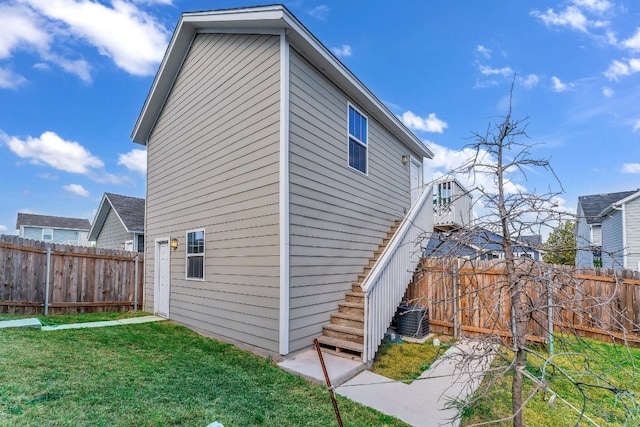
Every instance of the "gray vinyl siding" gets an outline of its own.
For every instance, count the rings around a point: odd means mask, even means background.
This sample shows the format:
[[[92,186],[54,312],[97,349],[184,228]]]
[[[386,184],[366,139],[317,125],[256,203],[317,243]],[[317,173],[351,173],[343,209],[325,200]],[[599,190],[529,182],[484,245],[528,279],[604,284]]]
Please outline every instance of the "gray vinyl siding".
[[[622,211],[614,210],[609,215],[604,217],[602,221],[601,231],[602,233],[602,263],[604,268],[622,268],[623,264],[623,239],[622,234],[623,230],[622,221]]]
[[[625,204],[625,217],[627,256],[626,268],[636,270],[638,270],[640,259],[640,197],[638,197]]]
[[[291,352],[309,346],[342,300],[388,232],[394,220],[402,218],[410,205],[409,165],[402,165],[401,156],[413,154],[397,141],[366,111],[331,83],[292,49],[290,56],[290,345]],[[348,101],[368,117],[368,176],[364,175],[348,167],[347,108]]]
[[[274,352],[278,352],[279,332],[279,85],[279,37],[266,35],[201,34],[196,36],[147,144],[148,164],[145,273],[145,310],[153,310],[153,292],[155,239],[173,236],[179,240],[178,249],[171,251],[170,319],[222,337]],[[205,229],[205,277],[203,281],[185,279],[185,241],[187,231]]]
[[[96,239],[96,247],[110,249],[122,249],[124,242],[133,239],[133,233],[128,233],[120,220],[114,210],[110,208],[102,228]]]
[[[591,228],[586,219],[582,208],[579,204],[577,210],[576,241],[577,249],[575,262],[576,266],[587,267],[593,267],[593,255],[591,247],[592,246],[591,237]]]

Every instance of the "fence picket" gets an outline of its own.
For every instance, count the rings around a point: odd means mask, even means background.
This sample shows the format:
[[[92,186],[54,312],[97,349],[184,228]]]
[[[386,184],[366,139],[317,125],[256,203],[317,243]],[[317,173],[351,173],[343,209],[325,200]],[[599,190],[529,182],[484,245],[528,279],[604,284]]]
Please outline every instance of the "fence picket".
[[[0,236],[0,313],[33,314],[43,313],[45,296],[46,266],[46,249],[48,244],[51,248],[50,279],[49,301],[51,314],[103,311],[116,311],[132,309],[137,302],[133,301],[135,278],[135,257],[139,256],[138,295],[141,300],[144,286],[143,277],[143,258],[142,254],[56,244],[51,244],[9,236]]]

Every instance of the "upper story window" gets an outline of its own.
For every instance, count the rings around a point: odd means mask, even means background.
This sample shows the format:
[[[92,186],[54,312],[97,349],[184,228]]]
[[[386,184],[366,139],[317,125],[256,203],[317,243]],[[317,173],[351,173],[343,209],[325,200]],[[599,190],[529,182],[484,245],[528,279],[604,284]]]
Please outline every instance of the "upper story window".
[[[205,231],[203,230],[196,230],[187,232],[186,263],[186,277],[189,279],[204,279],[204,253]]]
[[[367,143],[368,137],[368,130],[367,125],[368,119],[351,105],[348,105],[348,163],[350,167],[359,171],[365,174],[367,173],[367,167],[368,147]]]
[[[42,240],[45,241],[52,241],[53,239],[53,229],[42,229]]]

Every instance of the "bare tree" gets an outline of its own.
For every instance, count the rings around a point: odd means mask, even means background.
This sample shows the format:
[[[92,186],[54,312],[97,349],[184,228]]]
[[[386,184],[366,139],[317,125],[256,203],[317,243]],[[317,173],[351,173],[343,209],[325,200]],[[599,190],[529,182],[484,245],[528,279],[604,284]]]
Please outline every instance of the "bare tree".
[[[431,288],[428,295],[409,292],[410,304],[435,306],[442,303],[454,310],[442,309],[443,316],[451,316],[454,335],[465,334],[465,327],[459,318],[478,318],[480,323],[466,329],[467,333],[483,343],[484,355],[496,355],[498,362],[493,364],[494,380],[505,375],[511,376],[511,415],[501,421],[511,420],[514,426],[524,426],[523,409],[537,392],[545,392],[552,401],[556,395],[548,386],[549,375],[561,376],[584,395],[582,407],[572,407],[576,414],[576,425],[586,418],[585,407],[590,398],[589,389],[607,390],[626,410],[625,420],[634,426],[638,419],[638,406],[632,393],[607,379],[605,373],[592,364],[594,352],[581,337],[587,333],[627,345],[632,334],[640,330],[637,320],[630,316],[628,304],[621,304],[621,281],[614,271],[612,285],[605,291],[594,292],[573,268],[545,264],[532,258],[542,245],[533,246],[527,236],[545,234],[570,215],[558,211],[557,200],[562,191],[562,186],[548,159],[532,157],[536,145],[527,138],[527,119],[513,119],[510,101],[508,112],[495,124],[490,124],[485,134],[475,133],[469,147],[475,155],[454,174],[466,174],[476,196],[474,202],[479,213],[470,223],[451,230],[432,234],[425,245],[427,253],[452,266],[451,257],[467,259],[456,263],[451,276],[441,275],[448,282],[441,292]],[[559,190],[531,191],[514,181],[516,176],[526,182],[527,176],[541,170],[548,174]],[[498,263],[505,273],[498,278],[489,280],[480,279],[487,273],[476,260],[495,259],[489,266],[493,271]],[[590,375],[577,375],[562,363],[557,363],[560,357],[580,367]],[[528,372],[528,358],[536,359],[537,376]],[[478,399],[493,383],[485,380],[484,386],[473,399]],[[533,336],[546,349],[533,348],[529,339]],[[525,393],[524,380],[534,383],[534,388]],[[640,307],[635,307],[636,317],[640,318]],[[594,320],[594,313],[600,313],[602,319]],[[467,266],[465,274],[461,273],[460,266]],[[429,275],[428,264],[422,274]],[[493,185],[485,184],[488,176]],[[467,358],[478,358],[476,353]],[[464,401],[465,406],[474,401]]]

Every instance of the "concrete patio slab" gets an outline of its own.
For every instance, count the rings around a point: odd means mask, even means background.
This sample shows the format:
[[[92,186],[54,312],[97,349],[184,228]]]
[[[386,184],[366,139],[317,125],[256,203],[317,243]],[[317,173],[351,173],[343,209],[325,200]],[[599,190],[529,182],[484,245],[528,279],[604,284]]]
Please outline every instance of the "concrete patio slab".
[[[141,317],[129,318],[110,321],[87,322],[83,323],[67,324],[52,326],[42,326],[42,331],[51,331],[73,329],[103,327],[133,324],[146,323],[167,320],[157,316],[143,316]]]
[[[40,329],[42,325],[38,319],[34,318],[28,318],[26,319],[22,319],[8,320],[0,321],[0,329],[7,328],[33,328]]]
[[[279,363],[278,366],[291,373],[301,376],[306,379],[321,384],[326,384],[325,378],[319,358],[315,349],[311,349],[300,353]],[[365,366],[360,362],[329,354],[324,353],[322,354],[332,386],[335,387],[352,378],[360,372],[364,370]]]

